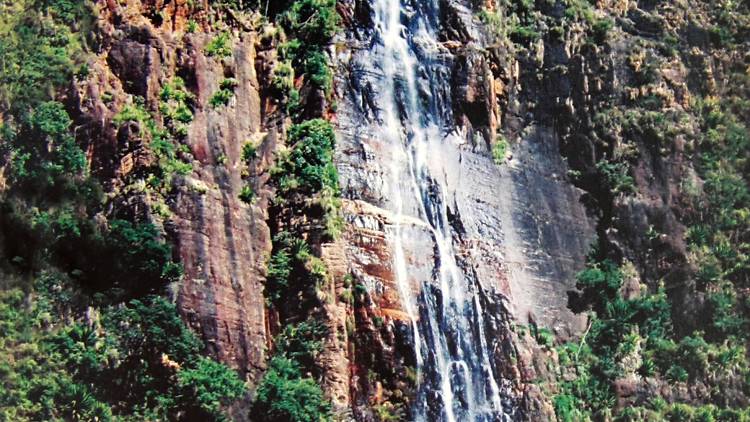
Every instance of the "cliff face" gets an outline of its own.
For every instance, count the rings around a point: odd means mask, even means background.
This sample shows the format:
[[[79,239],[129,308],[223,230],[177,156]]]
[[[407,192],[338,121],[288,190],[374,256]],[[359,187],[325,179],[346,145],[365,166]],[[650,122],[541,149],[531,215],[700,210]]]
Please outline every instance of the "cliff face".
[[[258,379],[264,369],[268,339],[263,292],[266,261],[270,250],[270,234],[266,224],[269,189],[264,187],[269,167],[272,163],[276,132],[265,129],[257,65],[263,73],[264,60],[256,51],[259,36],[255,31],[223,29],[220,19],[232,19],[202,5],[204,12],[196,14],[195,7],[171,2],[167,5],[135,2],[102,2],[98,4],[99,48],[87,81],[78,88],[79,138],[89,144],[88,150],[97,176],[107,181],[112,197],[128,198],[126,202],[115,200],[116,213],[123,215],[141,214],[165,223],[164,229],[175,246],[176,258],[184,265],[184,279],[174,292],[184,319],[201,335],[211,354],[241,371],[252,380]],[[148,111],[158,112],[166,102],[162,88],[174,83],[175,78],[181,78],[190,97],[192,117],[179,146],[180,159],[192,165],[192,171],[176,180],[174,186],[162,195],[143,191],[133,184],[142,168],[153,161],[145,152],[147,145],[140,145],[137,132],[147,129],[136,124],[120,125],[112,120],[128,104],[133,104],[140,97]],[[230,77],[235,81],[234,93],[227,106],[210,105],[210,99],[220,88],[220,83]],[[212,56],[206,53],[208,43],[227,33],[225,56]],[[247,204],[238,199],[242,188],[249,183],[257,193],[255,203]],[[259,155],[249,164],[242,159],[242,148],[247,142],[255,144]],[[195,27],[188,32],[188,18]]]
[[[703,329],[702,312],[715,312],[710,287],[700,286],[695,275],[705,250],[692,249],[686,240],[689,225],[704,225],[687,184],[698,190],[703,183],[694,164],[705,122],[694,107],[694,97],[725,94],[741,51],[713,48],[712,36],[697,26],[714,24],[704,3],[622,2],[524,2],[341,0],[335,6],[345,26],[325,52],[334,68],[333,112],[325,94],[310,89],[307,77],[292,77],[292,89],[304,87],[302,116],[326,116],[336,128],[335,166],[338,170],[345,226],[337,238],[320,234],[315,219],[300,212],[309,203],[277,201],[278,185],[270,170],[294,145],[283,147],[292,118],[272,94],[281,42],[259,13],[236,14],[204,2],[98,1],[97,33],[88,76],[74,87],[67,105],[75,114],[77,142],[85,147],[94,175],[104,182],[114,216],[147,218],[161,226],[184,269],[184,279],[172,289],[183,319],[201,336],[210,354],[239,371],[254,387],[266,372],[274,341],[287,323],[298,323],[311,314],[327,327],[315,363],[315,376],[341,420],[496,420],[552,420],[562,416],[559,398],[574,395],[565,384],[590,375],[577,360],[590,332],[608,308],[596,309],[576,275],[592,260],[610,260],[629,270],[611,295],[632,301],[664,291],[671,304],[670,329],[677,339]],[[627,332],[641,341],[602,386],[621,408],[645,403],[656,392],[671,402],[718,403],[705,397],[710,387],[731,386],[723,405],[739,406],[748,402],[739,380],[716,375],[667,382],[667,372],[641,374],[642,361],[663,359],[661,351],[639,352],[648,339],[640,325]],[[273,236],[293,226],[326,267],[311,311],[296,314],[270,305],[267,278]],[[118,119],[132,109],[143,109],[177,137],[175,157],[191,168],[174,174],[170,188],[146,189],[142,174],[159,159],[139,135],[150,128],[148,119]],[[175,110],[183,101],[190,111],[190,120],[178,125]],[[563,358],[576,343],[574,367],[566,367]],[[295,307],[309,297],[282,297]],[[243,151],[248,144],[256,151],[249,159]],[[714,343],[729,342],[731,338],[719,335]],[[734,241],[747,240],[738,228]],[[249,187],[253,200],[241,199]]]
[[[568,168],[559,152],[560,139],[554,127],[520,112],[518,102],[521,89],[518,63],[508,51],[489,54],[484,48],[486,40],[468,2],[443,2],[438,50],[432,53],[439,64],[437,89],[419,93],[437,104],[437,113],[445,113],[456,124],[440,128],[424,157],[435,184],[435,194],[444,198],[458,265],[464,277],[479,284],[488,320],[489,345],[512,397],[531,400],[539,395],[526,382],[534,378],[533,345],[524,344],[511,332],[509,321],[534,322],[567,336],[583,330],[583,320],[568,311],[566,290],[572,289],[594,237],[595,217],[589,216],[580,200],[582,192],[567,179]],[[394,198],[394,185],[409,185],[409,173],[401,173],[408,159],[379,132],[386,119],[382,99],[387,82],[382,58],[372,57],[382,28],[373,28],[371,21],[377,4],[356,3],[347,6],[352,20],[348,24],[347,49],[339,55],[338,91],[341,98],[337,113],[339,134],[337,156],[344,196],[352,202],[344,209],[351,231],[347,257],[355,279],[367,286],[376,314],[396,330],[406,331],[415,315],[398,284],[397,254],[403,253],[408,290],[420,303],[433,293],[421,292],[423,283],[439,271],[441,258],[434,233],[424,217],[420,204]],[[509,152],[495,163],[490,150],[501,132],[515,140]],[[418,75],[430,72],[429,63],[414,63]],[[376,348],[409,350],[409,345],[386,344]],[[423,306],[417,304],[417,318],[427,318]],[[400,231],[404,240],[397,246],[394,239]],[[413,356],[404,359],[414,365]]]
[[[386,2],[341,2],[347,21],[346,47],[338,56],[338,161],[344,195],[355,204],[345,209],[353,236],[348,251],[352,274],[368,288],[372,309],[396,329],[407,330],[411,321],[428,319],[423,303],[433,294],[445,302],[445,288],[429,284],[445,263],[433,215],[444,205],[458,266],[465,280],[476,281],[483,293],[498,370],[525,411],[515,416],[537,420],[553,418],[544,396],[567,400],[560,386],[587,377],[581,370],[555,369],[557,353],[529,342],[501,322],[508,319],[553,331],[559,343],[574,337],[581,348],[597,318],[623,324],[645,343],[663,340],[643,326],[632,328],[642,315],[623,320],[602,308],[585,317],[587,295],[604,291],[576,293],[576,273],[597,260],[610,260],[623,267],[616,293],[621,306],[634,306],[666,296],[671,317],[662,327],[681,351],[695,330],[716,330],[698,315],[719,309],[700,284],[699,253],[689,233],[707,220],[693,213],[706,160],[706,153],[699,98],[725,95],[728,86],[745,87],[728,81],[739,58],[736,48],[746,42],[742,7],[720,12],[698,1],[669,5],[662,2],[483,2],[446,1],[428,5],[401,1],[400,33],[416,59],[388,50],[392,35],[381,17],[389,14]],[[744,402],[731,375],[716,379],[704,374],[683,384],[666,382],[668,367],[660,375],[638,366],[672,352],[645,348],[620,358],[624,361],[600,388],[621,406],[644,403],[657,384],[667,402],[713,403],[701,397],[706,385],[727,385],[730,408]],[[407,147],[406,155],[383,127],[391,128],[390,111],[403,122],[424,119],[417,128],[397,127],[408,147],[436,120],[440,129],[428,134],[427,148]],[[396,110],[388,110],[390,54],[407,63],[395,78]],[[416,201],[397,197],[425,173],[430,178]],[[413,83],[420,106],[430,111],[414,117],[408,86]],[[406,285],[399,285],[399,254],[405,262]],[[614,339],[588,338],[595,349]],[[717,21],[734,28],[720,37]],[[378,348],[399,351],[399,344],[385,344]],[[707,344],[702,354],[721,353]],[[609,352],[598,349],[599,359],[610,359]],[[665,318],[653,309],[647,318]],[[543,384],[542,391],[528,381],[535,379]],[[414,310],[409,295],[421,303]],[[556,408],[561,418],[570,410]],[[427,23],[414,24],[423,14]]]

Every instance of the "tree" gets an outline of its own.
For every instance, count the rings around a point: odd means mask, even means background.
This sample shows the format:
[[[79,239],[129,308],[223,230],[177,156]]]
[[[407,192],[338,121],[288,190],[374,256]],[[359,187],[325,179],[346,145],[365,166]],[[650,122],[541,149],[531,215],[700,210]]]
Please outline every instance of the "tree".
[[[325,399],[319,385],[312,378],[303,378],[297,365],[294,361],[284,357],[276,357],[271,360],[268,371],[262,380],[256,392],[256,398],[252,412],[259,418],[257,422],[274,422],[278,421],[299,422],[318,422],[331,420],[330,405]]]

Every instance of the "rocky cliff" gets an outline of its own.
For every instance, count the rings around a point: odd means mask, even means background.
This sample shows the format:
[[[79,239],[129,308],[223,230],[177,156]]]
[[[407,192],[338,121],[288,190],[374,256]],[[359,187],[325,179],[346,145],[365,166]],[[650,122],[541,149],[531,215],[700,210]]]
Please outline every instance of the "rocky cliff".
[[[192,6],[171,2],[167,4],[102,2],[98,7],[99,48],[88,78],[78,89],[75,99],[80,115],[79,137],[87,143],[95,174],[108,182],[112,195],[127,201],[115,201],[116,213],[145,213],[164,223],[164,229],[176,246],[177,259],[184,264],[184,279],[175,292],[183,316],[202,337],[212,354],[255,379],[263,372],[268,340],[262,282],[270,246],[269,230],[265,222],[269,190],[263,188],[272,159],[275,133],[267,130],[260,94],[261,88],[256,67],[263,71],[257,48],[261,48],[258,31],[232,29],[232,17],[220,14],[204,4],[200,13]],[[163,87],[174,83],[176,77],[184,81],[183,89],[189,95],[192,117],[180,142],[179,157],[193,169],[164,193],[138,192],[139,167],[150,164],[136,133],[147,129],[136,125],[118,125],[113,119],[128,104],[141,100],[146,111],[158,113],[165,102]],[[212,107],[210,99],[228,77],[235,81],[233,97],[226,106]],[[217,36],[226,36],[226,54],[210,56],[205,47]],[[246,142],[256,143],[259,155],[250,165],[242,160],[241,149]],[[245,183],[253,185],[258,193],[256,202],[246,205],[238,197]],[[188,32],[188,20],[198,28]]]
[[[225,408],[235,420],[477,420],[744,420],[748,403],[747,327],[748,237],[748,56],[750,21],[747,2],[660,1],[320,0],[265,2],[221,1],[101,0],[87,5],[87,20],[67,18],[81,12],[64,0],[29,4],[67,36],[79,66],[40,92],[62,105],[66,119],[50,125],[47,103],[26,102],[9,65],[3,65],[0,120],[9,127],[2,169],[2,269],[10,281],[58,271],[76,293],[56,312],[105,338],[109,315],[156,294],[174,301],[180,317],[200,339],[200,352],[231,367],[248,386],[244,398],[216,399],[211,415]],[[102,276],[121,268],[101,258],[111,246],[90,232],[117,239],[118,221],[154,225],[150,236],[127,238],[136,263],[151,265],[152,255],[141,256],[137,245],[167,244],[173,248],[154,259],[165,266],[133,273],[149,275],[125,284],[126,275]],[[59,181],[37,194],[25,151],[62,155],[69,167],[72,155],[67,138],[84,152],[75,184],[90,176],[97,188],[71,188]],[[156,347],[152,355],[165,380],[183,386],[179,368],[191,365]],[[66,287],[42,287],[25,287],[31,305]],[[191,420],[198,410],[176,407],[158,417]],[[82,360],[66,364],[79,385],[96,385],[83,379]],[[77,256],[64,233],[75,232],[82,251],[97,263]],[[54,246],[16,245],[11,238],[35,239],[29,232]],[[1,29],[9,64],[17,37]],[[90,225],[64,231],[71,214]],[[48,322],[47,333],[74,332]],[[91,390],[102,403],[116,402],[103,392]],[[41,135],[47,147],[23,146]],[[99,370],[112,366],[108,356],[97,363]],[[109,416],[128,413],[113,403]],[[33,27],[25,14],[18,27]],[[22,13],[8,5],[8,16]]]

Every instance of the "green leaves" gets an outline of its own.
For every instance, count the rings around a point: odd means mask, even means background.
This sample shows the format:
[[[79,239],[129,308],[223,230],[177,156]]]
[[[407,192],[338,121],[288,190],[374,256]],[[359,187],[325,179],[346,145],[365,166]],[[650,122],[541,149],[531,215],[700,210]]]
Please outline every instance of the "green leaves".
[[[306,56],[304,60],[304,68],[305,74],[312,84],[314,86],[322,91],[327,95],[331,93],[332,87],[333,75],[329,67],[327,57],[321,51],[311,51]]]
[[[291,127],[288,136],[288,142],[291,146],[291,150],[287,156],[282,156],[272,174],[282,191],[290,194],[292,190],[301,193],[311,194],[319,192],[327,187],[338,193],[338,177],[336,169],[333,163],[333,151],[335,143],[335,134],[330,123],[322,119],[313,119]]]
[[[192,97],[184,88],[180,78],[176,78],[162,89],[161,97],[169,100],[160,107],[167,124],[169,131],[159,126],[154,118],[146,108],[142,98],[136,97],[132,104],[126,104],[118,114],[112,119],[117,126],[129,122],[138,122],[141,137],[148,142],[148,146],[156,159],[155,165],[151,166],[147,181],[148,185],[161,193],[171,189],[173,177],[177,175],[189,175],[192,171],[192,165],[181,160],[178,156],[173,136],[182,137],[187,135],[187,123],[192,120],[192,113],[186,103]]]
[[[338,31],[340,19],[335,9],[336,4],[335,0],[300,0],[292,3],[290,8],[282,15],[281,24],[289,33],[293,33],[304,44],[311,46],[321,46],[327,44],[334,35]]]
[[[72,414],[98,414],[106,420],[112,416],[111,405],[117,416],[140,415],[145,419],[170,419],[223,420],[222,407],[242,396],[246,387],[236,373],[224,365],[200,355],[201,343],[180,319],[174,304],[159,296],[149,296],[139,300],[133,300],[124,305],[110,306],[101,309],[101,325],[93,326],[79,322],[63,328],[58,333],[42,336],[40,349],[51,354],[53,360],[64,364],[66,371],[59,373],[63,384],[50,400],[50,405],[58,412],[68,412]]]
[[[237,80],[233,78],[226,78],[221,81],[219,88],[212,96],[209,100],[209,104],[214,108],[228,105],[231,100],[234,96],[234,89],[238,84]]]
[[[499,135],[492,146],[492,156],[493,160],[496,165],[500,165],[504,163],[507,157],[507,153],[509,145],[507,140],[503,135]]]
[[[32,112],[30,120],[32,127],[51,137],[59,137],[67,134],[68,129],[72,123],[62,103],[54,101],[49,101],[41,104]]]
[[[196,406],[204,413],[216,417],[221,415],[222,406],[242,396],[245,392],[245,385],[233,371],[229,370],[226,366],[211,359],[201,356],[195,361],[194,366],[179,371],[177,376],[179,388],[183,391],[183,399],[186,404]]]
[[[310,369],[316,365],[316,359],[318,355],[322,350],[323,344],[321,339],[327,334],[328,330],[326,326],[313,318],[296,324],[292,324],[285,326],[283,330],[275,339],[276,355],[291,359],[300,364],[303,368]]]
[[[294,361],[283,357],[277,357],[271,360],[268,371],[262,380],[256,392],[256,400],[253,407],[252,414],[256,416],[258,422],[273,422],[278,421],[301,422],[319,422],[331,420],[331,412],[330,405],[325,399],[319,385],[311,378],[302,377],[298,366]]]
[[[18,1],[14,6],[16,10],[5,9],[0,21],[0,101],[3,109],[22,114],[48,98],[50,92],[67,83],[72,77],[75,64],[81,53],[79,35],[73,33],[66,24],[52,17],[34,13],[31,1]]]
[[[206,45],[204,50],[207,56],[221,58],[228,57],[232,55],[232,48],[230,36],[228,32],[224,32],[219,34],[209,41]]]
[[[617,297],[617,294],[623,279],[623,274],[617,265],[612,261],[607,259],[601,262],[593,262],[588,265],[587,268],[577,274],[576,278],[577,280],[576,287],[582,291],[582,294],[576,305],[576,311],[580,312],[583,307],[590,307],[600,315],[603,316],[608,304]]]
[[[602,160],[597,163],[597,169],[603,177],[607,188],[613,195],[622,194],[631,194],[635,193],[635,186],[633,177],[629,173],[629,165],[625,162],[621,162]]]
[[[101,249],[97,266],[97,273],[106,280],[104,286],[120,286],[130,292],[140,293],[161,291],[167,284],[178,280],[181,275],[181,267],[172,261],[171,247],[162,240],[159,233],[152,224],[134,224],[124,220],[113,220],[111,224]],[[104,274],[113,274],[108,277]]]

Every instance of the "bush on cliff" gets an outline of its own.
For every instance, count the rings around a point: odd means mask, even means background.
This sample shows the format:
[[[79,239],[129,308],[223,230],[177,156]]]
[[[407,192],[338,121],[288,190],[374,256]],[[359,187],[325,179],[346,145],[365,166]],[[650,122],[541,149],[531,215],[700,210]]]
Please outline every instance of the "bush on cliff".
[[[258,422],[274,422],[278,421],[299,422],[319,422],[331,420],[331,413],[330,404],[325,400],[322,390],[316,381],[311,378],[303,377],[296,361],[283,357],[276,357],[271,360],[268,370],[257,389],[255,402],[251,413],[256,416]]]
[[[322,119],[313,119],[290,127],[287,143],[290,147],[290,151],[278,160],[276,168],[272,170],[272,175],[276,180],[282,195],[294,192],[309,194],[320,192],[326,187],[338,191],[338,176],[333,160],[333,151],[335,143],[335,134],[330,123]]]
[[[0,385],[0,418],[6,420],[112,420],[116,418],[159,420],[221,420],[221,406],[244,393],[244,384],[231,369],[199,355],[200,343],[179,318],[175,306],[163,298],[154,296],[132,301],[124,306],[119,305],[90,310],[90,319],[71,321],[54,316],[62,309],[69,309],[87,298],[72,290],[63,277],[52,273],[43,273],[36,282],[33,302],[19,288],[0,292],[0,354],[3,358],[0,367],[3,381]]]

